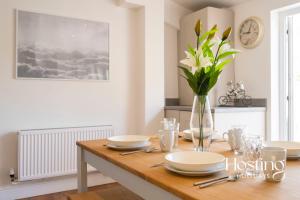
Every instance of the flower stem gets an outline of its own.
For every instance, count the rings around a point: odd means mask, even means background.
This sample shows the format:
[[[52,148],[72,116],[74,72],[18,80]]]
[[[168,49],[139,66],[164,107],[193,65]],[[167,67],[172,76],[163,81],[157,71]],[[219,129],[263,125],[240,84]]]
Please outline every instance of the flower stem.
[[[201,147],[201,151],[204,151],[204,141],[203,124],[203,119],[205,110],[206,98],[207,97],[204,97],[203,102],[202,104],[202,100],[201,96],[198,97],[199,103],[199,127],[200,131],[199,140],[198,148]]]
[[[212,66],[215,67],[216,63],[217,65],[218,59],[217,60],[219,53],[220,49],[223,44],[223,40],[219,45],[215,56],[214,62]]]

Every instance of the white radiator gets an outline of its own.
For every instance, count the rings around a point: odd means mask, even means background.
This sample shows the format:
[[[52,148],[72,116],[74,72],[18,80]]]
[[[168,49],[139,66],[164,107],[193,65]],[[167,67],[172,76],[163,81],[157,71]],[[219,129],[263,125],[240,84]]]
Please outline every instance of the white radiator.
[[[77,169],[76,141],[90,140],[107,138],[113,135],[113,130],[112,126],[94,126],[92,127],[59,128],[52,129],[24,130],[18,132],[18,176],[20,181],[30,180],[44,178],[58,176],[72,174],[76,173]]]

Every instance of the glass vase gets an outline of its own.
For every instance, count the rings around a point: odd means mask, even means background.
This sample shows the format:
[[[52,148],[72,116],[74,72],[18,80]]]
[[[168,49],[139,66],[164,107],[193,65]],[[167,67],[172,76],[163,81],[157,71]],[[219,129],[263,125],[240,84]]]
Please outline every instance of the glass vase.
[[[209,100],[208,96],[197,96],[197,94],[194,98],[192,112],[190,122],[190,128],[192,132],[192,138],[194,146],[195,151],[209,151],[209,147],[210,147],[213,130],[213,122],[210,104],[209,105]]]

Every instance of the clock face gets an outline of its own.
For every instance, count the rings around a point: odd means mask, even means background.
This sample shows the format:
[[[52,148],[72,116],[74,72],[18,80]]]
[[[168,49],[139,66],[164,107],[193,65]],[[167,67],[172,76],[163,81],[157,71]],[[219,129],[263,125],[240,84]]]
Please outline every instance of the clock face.
[[[260,41],[262,37],[263,32],[262,27],[263,29],[262,25],[258,19],[252,17],[247,19],[241,24],[239,32],[240,40],[241,44],[246,48],[252,48],[256,46]]]

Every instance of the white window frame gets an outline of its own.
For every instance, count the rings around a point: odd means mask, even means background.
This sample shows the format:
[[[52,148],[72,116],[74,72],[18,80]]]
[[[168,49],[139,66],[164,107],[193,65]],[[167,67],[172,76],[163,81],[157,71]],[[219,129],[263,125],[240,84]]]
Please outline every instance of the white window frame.
[[[292,16],[300,13],[300,7],[295,8],[280,12],[279,17],[279,123],[280,121],[279,128],[279,140],[287,140],[292,141],[294,138],[294,132],[293,127],[294,129],[293,119],[294,113],[293,115],[294,110],[293,105],[294,105],[293,86],[293,76],[289,76],[293,73],[293,61],[292,57],[293,53],[293,36]],[[285,116],[289,117],[287,123],[283,123],[287,120]]]

